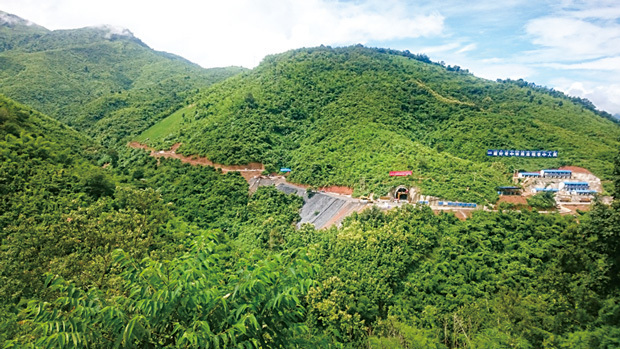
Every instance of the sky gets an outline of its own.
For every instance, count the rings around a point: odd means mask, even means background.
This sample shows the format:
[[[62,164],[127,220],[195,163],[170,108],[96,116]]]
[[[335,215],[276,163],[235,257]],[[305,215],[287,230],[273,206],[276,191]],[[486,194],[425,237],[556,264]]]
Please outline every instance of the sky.
[[[446,0],[438,1],[392,0],[354,0],[350,1],[320,0],[174,0],[0,0],[0,10],[11,13],[52,30],[105,25],[128,29],[153,49],[177,54],[206,68],[232,65],[253,68],[267,55],[302,47],[310,47],[322,45],[343,46],[358,44],[374,47],[384,47],[426,54],[431,60],[467,69],[475,75],[487,79],[521,79],[577,96],[587,98],[601,110],[620,115],[620,1],[616,0],[513,0],[477,1]]]

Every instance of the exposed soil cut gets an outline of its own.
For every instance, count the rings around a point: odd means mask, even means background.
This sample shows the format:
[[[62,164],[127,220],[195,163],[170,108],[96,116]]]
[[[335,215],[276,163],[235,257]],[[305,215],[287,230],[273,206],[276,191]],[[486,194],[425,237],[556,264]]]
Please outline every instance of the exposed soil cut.
[[[591,205],[563,205],[562,207],[568,210],[570,210],[570,212],[562,212],[563,215],[569,214],[572,215],[578,215],[577,210],[584,211],[588,211],[591,209]]]
[[[248,181],[254,177],[259,176],[264,170],[264,166],[259,163],[250,163],[246,165],[225,165],[214,163],[205,157],[193,156],[186,156],[175,152],[180,147],[181,143],[177,143],[172,146],[170,150],[162,150],[158,151],[152,148],[137,142],[131,142],[127,145],[132,148],[141,149],[150,151],[150,156],[157,158],[169,158],[178,159],[182,162],[192,165],[210,166],[221,169],[223,173],[234,171],[237,171]]]
[[[321,187],[317,188],[317,191],[322,192],[326,192],[344,195],[352,195],[353,193],[353,189],[345,186],[328,186],[326,187]],[[286,181],[294,185],[308,189],[307,188],[311,187],[311,185],[295,183]]]
[[[326,187],[322,187],[318,189],[321,191],[345,195],[352,195],[353,193],[353,189],[348,187],[342,186],[330,186]]]
[[[527,199],[527,198],[523,196],[513,195],[502,195],[499,197],[498,204],[504,202],[516,205],[527,206],[528,206]]]
[[[592,174],[590,171],[584,168],[579,167],[575,166],[562,166],[564,167],[560,167],[559,170],[569,170],[575,173]]]
[[[254,162],[246,165],[225,165],[214,163],[207,158],[194,155],[188,156],[176,153],[176,150],[180,147],[181,143],[176,143],[168,150],[160,150],[160,151],[135,141],[128,143],[129,148],[142,149],[150,151],[150,156],[157,158],[172,158],[181,160],[183,163],[187,163],[193,165],[210,166],[221,169],[225,173],[233,171],[237,171],[249,182],[254,178],[261,175],[265,169],[263,164]],[[343,186],[329,186],[318,188],[318,191],[321,191],[345,195],[352,195],[354,189]],[[294,184],[305,188],[311,187],[309,185]]]

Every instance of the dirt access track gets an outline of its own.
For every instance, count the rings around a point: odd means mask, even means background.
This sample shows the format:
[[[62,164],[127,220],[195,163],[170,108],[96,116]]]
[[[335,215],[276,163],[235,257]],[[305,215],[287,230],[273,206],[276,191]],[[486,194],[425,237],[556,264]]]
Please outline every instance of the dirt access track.
[[[223,173],[235,171],[239,172],[248,182],[253,178],[260,175],[265,169],[263,165],[259,163],[250,163],[246,165],[225,165],[214,163],[205,157],[191,156],[186,156],[175,152],[180,147],[181,143],[177,143],[172,146],[170,150],[163,150],[159,151],[138,142],[129,142],[128,146],[135,149],[142,149],[150,151],[150,156],[157,158],[168,158],[179,159],[181,162],[193,165],[210,166],[221,169]]]
[[[263,176],[264,166],[259,163],[251,163],[247,165],[223,165],[214,163],[207,158],[194,156],[186,156],[175,153],[181,143],[176,144],[168,151],[159,151],[137,142],[129,142],[128,146],[135,149],[142,149],[150,152],[150,156],[157,158],[173,158],[192,165],[210,166],[221,169],[224,173],[237,170],[250,184],[249,188],[252,193],[260,186],[274,185],[278,190],[288,194],[295,194],[304,198],[304,205],[300,212],[301,221],[298,223],[298,227],[306,223],[312,224],[318,229],[327,228],[334,225],[339,225],[345,217],[355,211],[359,212],[370,205],[350,197],[352,189],[347,187],[335,186],[321,188],[314,194],[310,196],[306,189],[310,186],[290,183],[289,184],[284,176]]]
[[[215,163],[204,157],[199,157],[195,155],[191,156],[186,156],[175,152],[180,147],[181,143],[176,143],[168,150],[156,150],[146,145],[134,141],[127,144],[127,146],[136,149],[142,149],[150,151],[150,156],[157,158],[168,158],[179,159],[181,162],[193,165],[210,166],[221,169],[223,173],[236,171],[240,173],[248,183],[252,186],[253,182],[252,180],[260,176],[265,171],[264,164],[254,162],[246,165],[224,165]],[[353,189],[348,187],[340,186],[330,186],[328,187],[321,187],[317,189],[319,191],[344,195],[352,195]],[[309,185],[297,184],[293,184],[299,187],[309,188]]]

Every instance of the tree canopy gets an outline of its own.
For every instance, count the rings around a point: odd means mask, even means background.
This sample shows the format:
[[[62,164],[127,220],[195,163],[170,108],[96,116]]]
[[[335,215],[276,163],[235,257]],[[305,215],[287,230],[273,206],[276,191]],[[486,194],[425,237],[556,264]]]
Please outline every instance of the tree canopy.
[[[418,186],[424,193],[450,200],[482,203],[496,200],[496,186],[508,185],[508,175],[517,169],[536,170],[567,165],[585,166],[603,179],[611,179],[614,155],[619,144],[620,126],[563,94],[525,83],[519,84],[512,81],[495,82],[478,78],[465,71],[443,66],[418,56],[396,51],[355,46],[342,48],[322,47],[296,50],[266,57],[258,67],[214,85],[191,100],[180,115],[174,115],[174,126],[139,138],[163,150],[178,142],[183,143],[179,151],[187,155],[201,155],[221,164],[243,164],[256,161],[264,163],[269,171],[275,172],[282,167],[292,168],[289,180],[315,186],[343,185],[353,187],[356,195],[384,194],[391,188],[402,184]],[[487,149],[558,150],[559,158],[493,158],[486,155]],[[388,178],[387,173],[393,170],[413,170],[409,178]]]

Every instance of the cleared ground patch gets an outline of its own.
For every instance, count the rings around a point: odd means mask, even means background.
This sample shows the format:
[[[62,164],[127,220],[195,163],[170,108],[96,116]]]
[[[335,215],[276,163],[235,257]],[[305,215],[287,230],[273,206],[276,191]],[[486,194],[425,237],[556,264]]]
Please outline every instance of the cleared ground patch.
[[[136,140],[141,143],[147,143],[151,144],[157,141],[164,141],[166,137],[177,132],[183,128],[185,124],[183,119],[193,117],[197,107],[193,104],[180,109],[149,128],[137,137]]]

